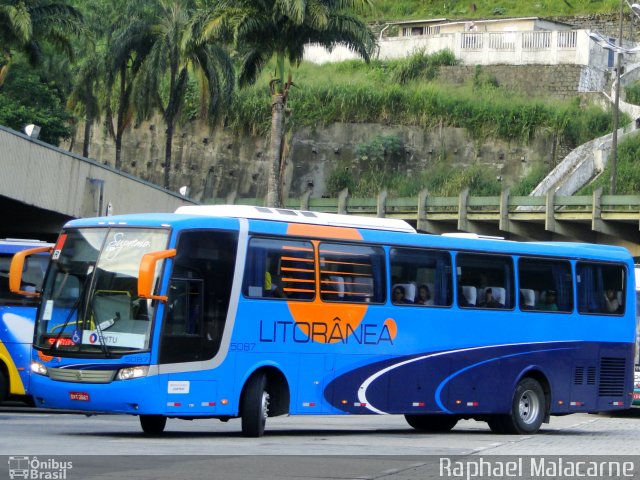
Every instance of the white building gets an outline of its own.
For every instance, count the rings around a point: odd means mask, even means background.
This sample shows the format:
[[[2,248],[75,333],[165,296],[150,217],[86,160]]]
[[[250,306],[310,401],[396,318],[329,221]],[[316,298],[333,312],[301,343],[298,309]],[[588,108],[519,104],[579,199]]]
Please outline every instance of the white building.
[[[404,58],[419,50],[429,54],[449,49],[461,63],[467,65],[579,65],[585,67],[586,77],[598,79],[589,90],[601,90],[603,73],[612,70],[614,63],[613,54],[592,40],[588,30],[577,30],[564,23],[545,20],[534,17],[465,21],[450,21],[446,19],[421,20],[389,23],[381,31],[378,49],[374,57],[381,60]],[[330,51],[319,45],[307,45],[304,59],[318,64],[348,60],[358,58],[357,53],[339,45]],[[398,35],[390,36],[384,35],[388,31],[396,31]],[[625,58],[627,62],[637,61],[632,58]]]

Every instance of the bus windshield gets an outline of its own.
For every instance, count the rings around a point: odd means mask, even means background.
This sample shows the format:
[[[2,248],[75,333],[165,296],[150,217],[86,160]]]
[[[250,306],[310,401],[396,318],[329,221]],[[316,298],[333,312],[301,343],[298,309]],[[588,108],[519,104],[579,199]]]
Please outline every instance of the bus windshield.
[[[168,240],[168,230],[118,227],[68,230],[62,233],[55,247],[52,259],[52,266],[45,281],[42,297],[42,304],[36,326],[35,347],[49,353],[58,351],[73,352],[108,357],[115,354],[148,349],[154,305],[151,301],[138,297],[137,286],[138,270],[142,256],[147,253],[165,248]]]

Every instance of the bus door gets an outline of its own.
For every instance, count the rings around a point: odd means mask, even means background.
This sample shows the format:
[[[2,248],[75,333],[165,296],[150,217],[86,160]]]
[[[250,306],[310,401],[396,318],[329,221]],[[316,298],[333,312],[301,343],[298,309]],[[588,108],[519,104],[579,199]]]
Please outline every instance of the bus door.
[[[208,362],[212,360],[219,351],[225,325],[230,300],[237,245],[237,235],[232,232],[202,231],[191,231],[180,234],[169,286],[168,300],[165,307],[160,344],[159,360],[161,371],[167,373],[166,379],[167,413],[215,413],[217,393],[216,370],[209,370]]]

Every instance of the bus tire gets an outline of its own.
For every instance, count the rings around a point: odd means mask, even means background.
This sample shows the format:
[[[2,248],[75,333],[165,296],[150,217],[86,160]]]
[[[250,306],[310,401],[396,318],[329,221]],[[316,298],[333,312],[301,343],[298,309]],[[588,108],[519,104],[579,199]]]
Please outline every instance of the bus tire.
[[[162,434],[164,430],[166,425],[167,417],[160,415],[140,415],[140,421],[141,427],[144,433],[148,435],[158,435]]]
[[[502,417],[502,425],[505,433],[510,434],[532,434],[538,432],[543,422],[546,412],[546,403],[543,389],[539,382],[532,378],[525,378],[520,381],[516,387],[512,402],[510,413]]]
[[[9,391],[9,383],[8,378],[4,371],[1,367],[1,364],[0,366],[0,402],[3,402],[7,400]]]
[[[423,415],[407,414],[405,418],[408,424],[415,429],[424,432],[447,432],[453,429],[457,423],[459,418],[454,415],[440,414],[425,414]]]
[[[245,387],[242,398],[241,407],[241,414],[242,432],[245,437],[259,437],[263,436],[266,422],[269,412],[269,406],[270,396],[266,389],[267,382],[264,373],[251,376]]]

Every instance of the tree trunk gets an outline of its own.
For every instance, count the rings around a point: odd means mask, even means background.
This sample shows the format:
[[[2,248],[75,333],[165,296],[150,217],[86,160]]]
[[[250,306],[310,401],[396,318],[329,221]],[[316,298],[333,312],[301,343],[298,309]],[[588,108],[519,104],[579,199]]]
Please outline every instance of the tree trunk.
[[[118,129],[116,133],[115,142],[115,168],[119,170],[121,169],[121,158],[122,144],[123,130]]]
[[[89,114],[85,118],[83,148],[82,156],[88,159],[89,155],[89,150],[91,131],[93,120]]]
[[[166,136],[165,151],[164,174],[164,189],[170,189],[170,174],[171,166],[172,146],[172,142],[174,131],[174,127],[173,122],[167,122]]]
[[[272,118],[270,142],[269,155],[270,162],[268,176],[268,186],[266,206],[278,208],[282,206],[280,202],[281,196],[281,188],[280,171],[282,146],[284,129],[284,99],[282,94],[278,93],[272,96]]]
[[[122,168],[121,159],[122,137],[124,133],[125,126],[124,118],[128,102],[126,99],[126,65],[123,64],[120,68],[120,87],[117,113],[115,142],[116,146],[115,159],[115,167],[118,171]]]

